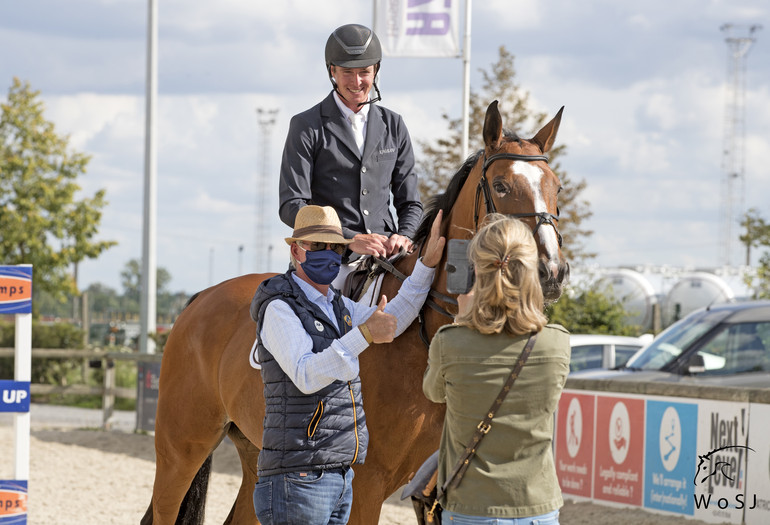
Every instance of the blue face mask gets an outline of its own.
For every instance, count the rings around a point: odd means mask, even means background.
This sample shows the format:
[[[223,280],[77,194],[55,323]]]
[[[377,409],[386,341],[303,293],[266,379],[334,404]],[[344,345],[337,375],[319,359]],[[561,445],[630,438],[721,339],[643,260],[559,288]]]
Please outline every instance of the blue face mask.
[[[306,261],[300,264],[307,277],[317,284],[324,285],[330,284],[337,276],[339,272],[342,260],[341,255],[332,250],[327,250],[311,251],[307,250],[305,253],[306,257]]]

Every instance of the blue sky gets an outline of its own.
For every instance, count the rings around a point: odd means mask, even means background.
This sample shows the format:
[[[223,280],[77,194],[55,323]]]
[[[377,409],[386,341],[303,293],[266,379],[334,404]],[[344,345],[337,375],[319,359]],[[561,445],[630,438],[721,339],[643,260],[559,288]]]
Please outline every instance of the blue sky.
[[[562,165],[573,181],[586,180],[584,195],[594,214],[588,225],[595,232],[588,245],[597,266],[641,265],[710,268],[721,264],[719,241],[727,49],[720,25],[764,25],[746,59],[745,208],[756,207],[770,220],[770,4],[762,0],[617,2],[610,0],[475,0],[472,13],[471,86],[479,89],[479,68],[488,68],[503,45],[514,55],[518,83],[529,92],[533,108],[553,115],[562,105],[566,106],[557,143],[568,146]],[[289,117],[321,100],[330,89],[323,62],[323,48],[330,31],[345,23],[372,24],[372,2],[357,0],[223,0],[158,0],[158,265],[171,272],[170,290],[194,292],[243,272],[284,270],[288,256],[283,240],[290,232],[277,215],[277,173]],[[145,0],[31,0],[0,3],[0,98],[4,99],[15,75],[40,91],[48,119],[70,137],[72,148],[94,156],[81,183],[85,195],[106,187],[109,204],[103,214],[101,238],[120,242],[98,259],[79,265],[79,288],[97,281],[120,290],[120,272],[129,258],[141,258],[147,5]],[[382,104],[402,114],[414,140],[430,140],[446,133],[441,114],[460,115],[462,60],[384,58],[380,80]],[[265,160],[256,109],[278,109]],[[257,221],[262,216],[272,249],[268,259],[256,247]],[[258,193],[264,161],[271,175],[264,200]],[[259,201],[267,204],[263,214],[256,211]]]

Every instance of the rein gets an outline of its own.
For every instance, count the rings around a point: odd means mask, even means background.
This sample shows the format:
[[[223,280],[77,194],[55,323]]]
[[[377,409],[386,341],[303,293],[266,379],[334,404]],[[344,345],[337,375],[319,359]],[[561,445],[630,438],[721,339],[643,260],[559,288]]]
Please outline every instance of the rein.
[[[480,212],[479,197],[483,193],[487,214],[495,213],[496,209],[486,175],[489,166],[496,160],[520,160],[530,162],[540,160],[547,163],[549,158],[545,155],[527,155],[507,153],[498,153],[485,158],[482,170],[482,174],[476,189],[476,194],[474,202],[474,229],[478,231],[478,224]],[[535,217],[538,219],[535,227],[532,232],[534,236],[543,224],[547,224],[552,226],[557,236],[559,247],[562,247],[562,237],[556,225],[553,221],[558,221],[559,217],[550,213],[545,212],[523,213],[509,214],[510,217],[519,218]]]

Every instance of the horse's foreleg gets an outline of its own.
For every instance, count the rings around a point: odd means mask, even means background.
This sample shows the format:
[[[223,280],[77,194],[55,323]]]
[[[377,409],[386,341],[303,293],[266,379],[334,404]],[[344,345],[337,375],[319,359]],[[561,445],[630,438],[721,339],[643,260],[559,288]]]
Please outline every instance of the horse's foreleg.
[[[242,483],[235,501],[229,515],[223,525],[239,524],[258,524],[253,505],[253,491],[258,479],[257,472],[257,466],[259,450],[251,441],[247,439],[237,426],[233,424],[228,431],[228,435],[236,447],[240,458],[243,472]]]

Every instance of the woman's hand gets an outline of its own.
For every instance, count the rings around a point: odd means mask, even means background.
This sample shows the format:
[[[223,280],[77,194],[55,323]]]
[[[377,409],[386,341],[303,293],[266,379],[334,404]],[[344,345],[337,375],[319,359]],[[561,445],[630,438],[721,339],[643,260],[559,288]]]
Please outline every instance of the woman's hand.
[[[458,305],[458,315],[463,315],[467,314],[470,310],[473,304],[474,292],[472,290],[465,294],[458,295],[457,299]]]

